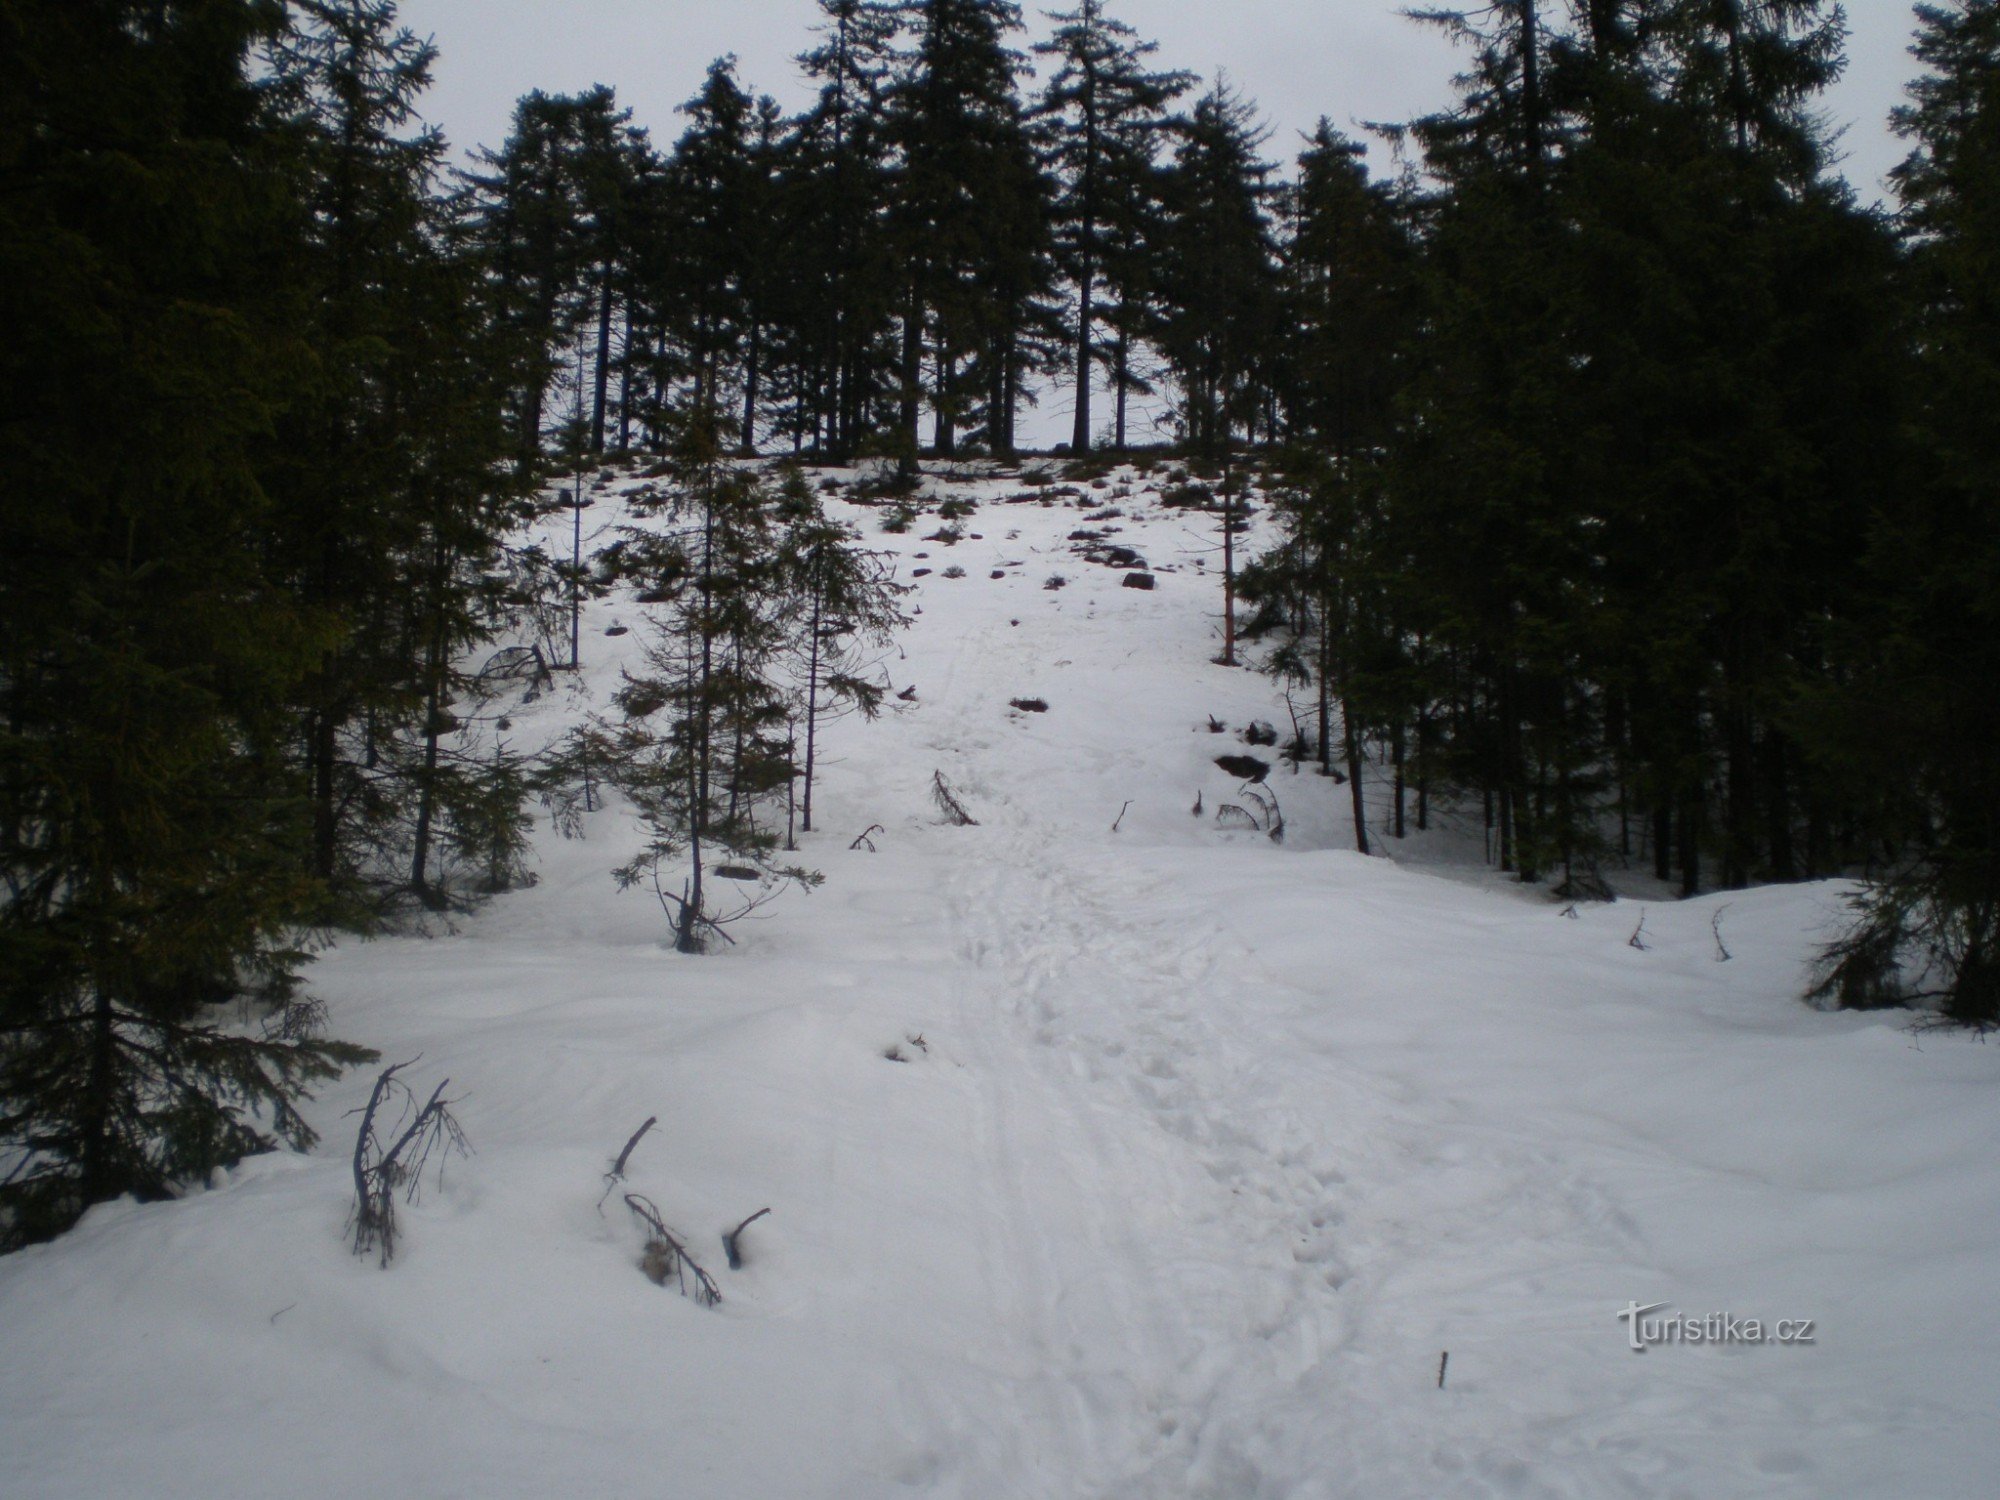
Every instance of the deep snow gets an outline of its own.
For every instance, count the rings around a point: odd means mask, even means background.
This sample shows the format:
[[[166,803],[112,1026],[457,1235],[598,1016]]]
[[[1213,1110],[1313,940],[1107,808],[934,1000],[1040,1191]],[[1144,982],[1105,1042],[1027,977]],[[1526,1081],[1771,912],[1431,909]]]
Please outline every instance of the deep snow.
[[[262,1157],[178,1203],[100,1207],[67,1239],[0,1261],[0,1496],[51,1497],[288,1495],[822,1497],[1987,1496],[2000,1454],[1993,1287],[2000,1268],[2000,1049],[1889,1017],[1815,1014],[1797,1001],[1807,956],[1839,917],[1838,886],[1776,888],[1642,908],[1626,901],[1576,912],[1478,871],[1448,834],[1374,860],[1352,854],[1345,788],[1278,770],[1287,841],[1215,827],[1217,804],[1240,799],[1205,720],[1285,719],[1269,680],[1219,666],[1213,519],[1171,511],[1132,475],[1044,506],[1010,478],[959,487],[982,500],[958,546],[880,533],[878,513],[837,504],[922,578],[917,622],[885,665],[915,704],[831,731],[809,860],[827,883],[781,901],[718,956],[674,956],[653,897],[612,887],[637,833],[618,809],[594,814],[584,841],[541,838],[536,887],[498,900],[446,935],[342,943],[312,973],[339,1035],[376,1046],[427,1085],[448,1074],[475,1151],[407,1212],[402,1254],[387,1272],[344,1247],[350,1119],[371,1078],[353,1075],[310,1108],[327,1139],[315,1155]],[[726,1302],[707,1312],[638,1274],[639,1235],[600,1176],[633,1127],[657,1113],[629,1173],[721,1280]],[[642,637],[643,610],[625,598],[589,607],[582,680],[514,713],[519,734],[550,733],[603,698]],[[1811,1345],[1629,1347],[1619,1308],[1817,1320]],[[1068,532],[1107,524],[1156,566],[1152,593],[1071,554]],[[741,1272],[724,1270],[718,1232],[765,1205]],[[928,797],[941,770],[980,824],[946,827]],[[848,847],[872,823],[879,853]]]

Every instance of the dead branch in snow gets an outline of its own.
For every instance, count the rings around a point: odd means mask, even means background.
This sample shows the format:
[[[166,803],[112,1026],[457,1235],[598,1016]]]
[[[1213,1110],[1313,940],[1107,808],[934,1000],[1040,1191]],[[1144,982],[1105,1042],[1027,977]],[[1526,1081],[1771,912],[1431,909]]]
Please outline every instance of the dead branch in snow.
[[[421,1059],[421,1055],[388,1068],[377,1078],[367,1104],[357,1112],[362,1116],[351,1163],[357,1199],[350,1219],[357,1256],[379,1248],[381,1266],[386,1268],[393,1257],[397,1232],[394,1197],[400,1187],[406,1202],[416,1202],[423,1173],[434,1152],[442,1151],[437,1167],[441,1179],[445,1157],[470,1154],[470,1145],[450,1107],[455,1102],[443,1098],[449,1079],[441,1081],[423,1105],[398,1075]],[[398,1117],[391,1131],[401,1127],[391,1143],[386,1144],[380,1126],[384,1108],[392,1099],[398,1102]]]
[[[750,1225],[771,1212],[768,1206],[747,1217],[733,1229],[724,1233],[722,1239],[729,1268],[736,1271],[742,1268],[741,1237]]]
[[[639,1265],[643,1272],[658,1285],[666,1285],[668,1278],[673,1277],[681,1293],[705,1307],[714,1307],[723,1300],[718,1287],[710,1276],[690,1255],[684,1242],[664,1222],[656,1205],[642,1195],[629,1193],[623,1196],[628,1208],[639,1221],[647,1236]]]
[[[940,770],[934,773],[932,795],[947,821],[957,826],[978,826],[977,820],[973,818],[958,799],[943,776]]]

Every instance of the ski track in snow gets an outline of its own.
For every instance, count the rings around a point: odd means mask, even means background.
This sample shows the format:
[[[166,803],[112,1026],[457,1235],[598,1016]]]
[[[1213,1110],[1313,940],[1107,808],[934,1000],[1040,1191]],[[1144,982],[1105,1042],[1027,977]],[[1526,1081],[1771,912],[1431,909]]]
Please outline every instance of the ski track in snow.
[[[917,1495],[953,1500],[1372,1500],[1376,1497],[1968,1496],[1988,1494],[1997,1372],[1977,1309],[1990,1306],[2000,1205],[2000,1058],[1961,1037],[1914,1038],[1891,1018],[1813,1015],[1793,997],[1838,891],[1817,886],[1648,905],[1644,952],[1631,900],[1561,918],[1545,898],[1484,873],[1450,834],[1410,840],[1395,862],[1352,855],[1345,789],[1278,769],[1289,842],[1216,829],[1215,808],[1236,795],[1205,720],[1285,719],[1268,681],[1212,665],[1217,583],[1202,571],[1212,523],[1126,498],[1117,536],[1151,558],[1160,588],[1144,594],[1070,551],[1081,503],[1001,504],[1019,486],[989,480],[959,545],[870,535],[934,572],[893,672],[920,696],[881,723],[832,726],[808,856],[829,880],[743,932],[743,949],[695,961],[663,951],[659,911],[606,877],[633,837],[622,813],[598,813],[583,844],[544,839],[539,887],[495,902],[450,936],[343,943],[314,975],[341,1034],[453,1074],[478,1154],[408,1212],[404,1259],[384,1274],[342,1250],[344,1116],[369,1081],[350,1077],[311,1108],[327,1142],[312,1158],[266,1157],[177,1204],[99,1208],[70,1239],[0,1262],[0,1495],[73,1496],[646,1493],[752,1500]],[[771,1204],[720,1310],[704,1313],[639,1278],[629,1224],[593,1209],[606,1156],[648,1112],[663,1124],[636,1152],[632,1180],[705,1250],[714,1226]],[[1685,1312],[1820,1318],[1816,1347],[1626,1349],[1618,1306],[1667,1299]],[[592,689],[602,696],[631,644],[596,633],[639,612],[618,600],[592,606]],[[932,772],[943,772],[979,825],[945,827],[927,801]],[[515,716],[550,729],[582,701],[566,690]],[[848,850],[852,831],[878,822],[879,856]],[[1709,921],[1720,911],[1735,955],[1717,963]]]

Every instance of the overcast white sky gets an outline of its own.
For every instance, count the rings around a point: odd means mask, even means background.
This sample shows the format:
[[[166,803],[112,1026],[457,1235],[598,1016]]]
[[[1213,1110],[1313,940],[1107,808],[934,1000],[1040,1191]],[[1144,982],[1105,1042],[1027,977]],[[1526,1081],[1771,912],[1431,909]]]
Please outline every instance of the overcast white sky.
[[[533,88],[566,93],[607,82],[664,148],[681,132],[676,107],[694,93],[710,60],[733,51],[746,84],[794,110],[810,97],[793,59],[808,46],[818,8],[807,0],[401,0],[404,23],[436,40],[442,54],[424,113],[461,149],[502,142],[514,100]],[[1156,61],[1212,77],[1220,68],[1258,104],[1274,131],[1266,153],[1287,163],[1300,137],[1323,114],[1355,135],[1362,120],[1404,120],[1449,102],[1451,77],[1463,60],[1441,36],[1400,16],[1404,0],[1113,0],[1110,11],[1162,46]],[[1864,200],[1881,196],[1880,176],[1904,154],[1884,125],[1915,65],[1905,52],[1913,25],[1907,0],[1848,0],[1849,72],[1827,101],[1830,117],[1845,127],[1846,171]],[[1045,34],[1044,6],[1026,3],[1031,38]]]

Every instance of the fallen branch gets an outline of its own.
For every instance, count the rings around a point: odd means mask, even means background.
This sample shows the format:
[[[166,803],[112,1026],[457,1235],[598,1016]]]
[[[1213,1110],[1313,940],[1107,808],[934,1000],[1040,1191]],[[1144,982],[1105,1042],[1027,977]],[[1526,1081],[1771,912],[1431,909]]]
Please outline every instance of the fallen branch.
[[[1638,922],[1628,940],[1628,945],[1638,951],[1649,951],[1650,946],[1644,941],[1642,936],[1645,923],[1645,912],[1643,908]]]
[[[1245,786],[1241,794],[1258,808],[1263,830],[1273,842],[1283,842],[1285,831],[1285,822],[1274,791],[1267,787],[1261,790],[1253,786]]]
[[[957,799],[940,771],[934,772],[933,797],[946,819],[956,826],[978,826],[977,822]]]
[[[870,853],[878,852],[871,835],[878,832],[882,833],[886,832],[880,824],[872,824],[858,836],[850,845],[850,851],[856,850],[865,845]]]
[[[610,1168],[604,1175],[605,1190],[598,1201],[598,1209],[601,1215],[603,1202],[624,1178],[625,1170],[630,1157],[639,1142],[657,1123],[657,1116],[649,1116],[647,1120],[632,1134]]]
[[[627,1193],[623,1200],[648,1234],[639,1264],[643,1272],[658,1285],[664,1286],[669,1276],[674,1277],[681,1293],[705,1307],[717,1306],[723,1299],[718,1287],[709,1275],[689,1254],[684,1242],[665,1224],[656,1206],[642,1195]],[[690,1291],[690,1275],[694,1285]]]
[[[741,1270],[743,1261],[740,1251],[740,1238],[747,1228],[757,1220],[768,1215],[772,1211],[766,1207],[747,1217],[732,1230],[724,1233],[722,1239],[729,1268],[733,1270]]]
[[[657,1123],[657,1116],[649,1116],[647,1120],[633,1133],[616,1159],[611,1169],[610,1176],[615,1179],[623,1178],[625,1168],[633,1151],[638,1143]]]
[[[362,1117],[351,1162],[357,1199],[351,1218],[357,1256],[379,1248],[381,1267],[386,1268],[393,1257],[396,1237],[395,1198],[397,1187],[403,1187],[405,1203],[417,1201],[423,1172],[434,1150],[468,1156],[471,1148],[443,1093],[450,1080],[442,1080],[422,1107],[398,1075],[421,1059],[421,1054],[406,1062],[393,1065],[378,1076],[367,1104],[358,1112]],[[405,1126],[386,1148],[377,1127],[381,1111],[390,1098],[400,1099],[398,1124]],[[444,1162],[441,1156],[438,1169],[441,1180]]]
[[[1128,799],[1124,804],[1110,831],[1115,834],[1119,831],[1123,819],[1133,802]]]
[[[1717,962],[1730,962],[1733,956],[1721,937],[1720,925],[1722,917],[1732,903],[1728,903],[1717,909],[1711,916],[1711,930],[1717,952]]]

